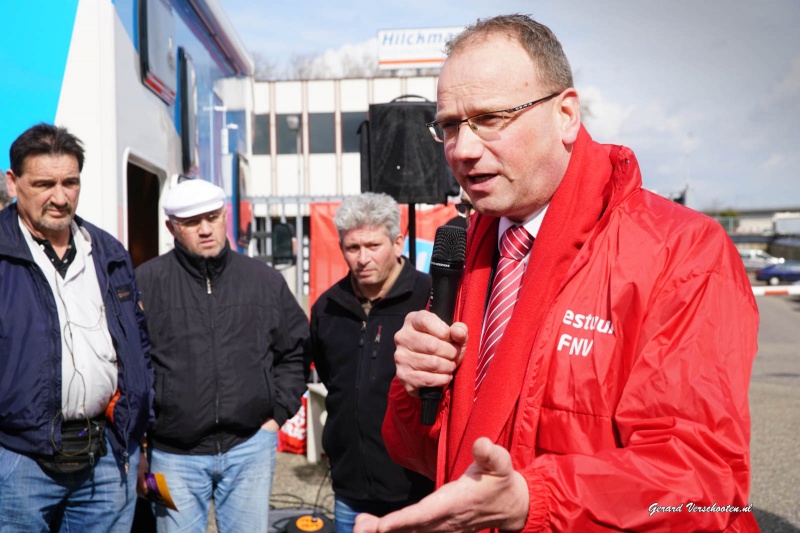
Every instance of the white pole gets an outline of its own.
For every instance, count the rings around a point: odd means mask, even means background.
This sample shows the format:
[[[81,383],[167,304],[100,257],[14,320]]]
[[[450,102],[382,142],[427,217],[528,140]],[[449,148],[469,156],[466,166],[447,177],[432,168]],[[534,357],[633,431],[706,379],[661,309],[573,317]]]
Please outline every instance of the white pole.
[[[302,302],[303,290],[303,230],[302,203],[301,199],[302,193],[303,162],[302,147],[302,129],[299,125],[299,119],[296,137],[298,160],[298,182],[297,191],[298,197],[296,227],[297,250],[296,269],[296,297],[299,302]]]

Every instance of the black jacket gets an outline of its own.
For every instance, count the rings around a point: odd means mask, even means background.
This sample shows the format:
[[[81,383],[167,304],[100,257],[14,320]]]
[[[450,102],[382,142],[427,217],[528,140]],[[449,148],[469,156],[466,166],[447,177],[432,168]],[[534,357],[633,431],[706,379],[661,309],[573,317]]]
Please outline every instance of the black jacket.
[[[281,275],[265,264],[225,248],[218,256],[207,260],[190,254],[176,242],[175,249],[140,266],[136,271],[152,343],[151,355],[155,374],[155,403],[156,421],[150,432],[154,447],[171,453],[188,454],[212,454],[224,452],[255,434],[263,422],[271,417],[281,424],[298,410],[304,390],[303,351],[308,335],[308,322]]]
[[[311,311],[311,354],[317,370],[328,391],[326,400],[327,418],[323,432],[323,447],[330,459],[334,492],[339,496],[362,501],[400,502],[419,499],[433,490],[433,484],[429,479],[401,467],[392,461],[383,444],[381,429],[387,405],[387,394],[396,370],[394,360],[394,334],[401,328],[407,313],[425,308],[430,293],[431,279],[428,275],[417,271],[406,258],[399,277],[385,298],[376,303],[367,316],[355,295],[349,275],[327,290],[314,304]]]

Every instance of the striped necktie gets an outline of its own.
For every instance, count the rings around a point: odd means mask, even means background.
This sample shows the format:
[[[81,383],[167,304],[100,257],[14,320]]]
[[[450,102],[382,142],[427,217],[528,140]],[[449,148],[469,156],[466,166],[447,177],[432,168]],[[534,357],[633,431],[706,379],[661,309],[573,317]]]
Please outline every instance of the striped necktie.
[[[532,247],[534,239],[523,226],[515,225],[508,228],[501,237],[500,246],[500,256],[488,306],[488,310],[484,324],[476,374],[475,389],[475,397],[486,375],[489,364],[494,356],[498,344],[505,328],[512,315],[517,298],[525,266],[522,260]]]

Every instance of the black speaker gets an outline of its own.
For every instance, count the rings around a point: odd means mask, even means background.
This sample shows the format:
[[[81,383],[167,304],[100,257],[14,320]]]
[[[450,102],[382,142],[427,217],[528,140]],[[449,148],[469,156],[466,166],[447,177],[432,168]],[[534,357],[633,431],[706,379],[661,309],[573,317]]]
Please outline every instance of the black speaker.
[[[411,95],[406,95],[384,104],[369,105],[369,125],[359,130],[362,136],[362,192],[370,191],[389,194],[400,204],[421,203],[434,204],[446,202],[448,196],[458,196],[459,187],[444,157],[443,145],[434,141],[425,124],[435,119],[436,103],[425,100],[409,102],[410,98],[422,98]],[[365,135],[369,143],[364,143]],[[368,176],[363,176],[368,170]]]

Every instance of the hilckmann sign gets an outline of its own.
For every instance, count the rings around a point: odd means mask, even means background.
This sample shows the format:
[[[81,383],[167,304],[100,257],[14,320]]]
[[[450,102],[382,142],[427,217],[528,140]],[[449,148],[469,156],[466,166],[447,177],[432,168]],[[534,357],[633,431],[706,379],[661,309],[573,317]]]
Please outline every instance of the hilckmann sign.
[[[383,70],[415,68],[435,68],[440,66],[445,58],[444,49],[445,43],[464,29],[463,27],[447,27],[445,28],[382,30],[378,32],[378,58],[379,68]]]

